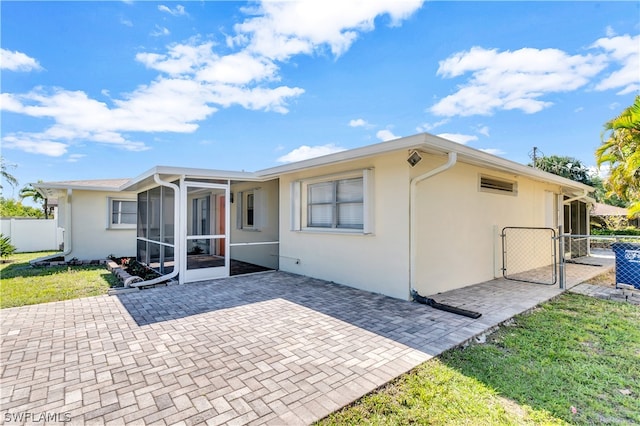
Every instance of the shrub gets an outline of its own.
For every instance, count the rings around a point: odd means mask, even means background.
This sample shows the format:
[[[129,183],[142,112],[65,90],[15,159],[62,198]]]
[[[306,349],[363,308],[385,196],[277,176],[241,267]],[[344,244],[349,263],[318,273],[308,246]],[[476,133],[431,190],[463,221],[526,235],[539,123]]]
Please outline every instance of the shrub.
[[[5,259],[12,255],[16,252],[16,247],[13,245],[11,243],[10,237],[0,234],[0,258]]]
[[[615,229],[599,229],[595,228],[591,230],[591,235],[607,235],[636,236],[640,236],[640,229],[629,227],[629,228],[613,230]]]

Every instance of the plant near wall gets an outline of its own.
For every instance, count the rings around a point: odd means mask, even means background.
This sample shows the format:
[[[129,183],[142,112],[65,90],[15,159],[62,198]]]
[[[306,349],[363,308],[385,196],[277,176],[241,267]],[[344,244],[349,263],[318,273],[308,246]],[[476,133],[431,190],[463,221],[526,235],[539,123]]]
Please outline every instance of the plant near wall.
[[[5,260],[16,252],[16,247],[13,245],[11,243],[10,237],[0,234],[0,256],[3,260],[4,261]]]

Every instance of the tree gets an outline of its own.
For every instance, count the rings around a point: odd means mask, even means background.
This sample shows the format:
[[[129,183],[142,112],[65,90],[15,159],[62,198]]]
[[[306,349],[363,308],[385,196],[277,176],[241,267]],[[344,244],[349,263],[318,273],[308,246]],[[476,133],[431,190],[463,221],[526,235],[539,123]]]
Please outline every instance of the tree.
[[[43,205],[42,207],[44,214],[45,219],[48,219],[49,213],[48,203],[48,199],[42,195],[39,191],[30,184],[27,185],[20,190],[19,196],[22,201],[26,198],[30,198],[36,203],[42,203]]]
[[[591,186],[595,187],[594,197],[597,202],[623,208],[627,208],[628,203],[622,200],[615,194],[610,194],[605,187],[604,181],[601,177],[597,176],[591,176]]]
[[[0,157],[0,171],[2,178],[4,178],[10,185],[14,187],[18,185],[18,181],[8,170],[9,167],[15,167],[15,165],[11,165],[6,163],[4,157]],[[0,183],[0,189],[3,189],[2,185]]]
[[[0,217],[28,217],[43,218],[44,216],[42,211],[33,207],[28,206],[24,206],[19,202],[13,199],[6,199],[0,196]]]
[[[552,155],[553,156],[544,156],[536,159],[535,168],[554,174],[591,186],[592,182],[589,170],[579,160],[572,157]]]
[[[616,194],[620,199],[629,202],[629,217],[640,217],[640,96],[636,96],[634,103],[623,111],[619,116],[605,123],[602,138],[602,145],[597,149],[595,154],[598,167],[608,163],[610,170],[610,175],[606,181],[605,186],[611,194]]]

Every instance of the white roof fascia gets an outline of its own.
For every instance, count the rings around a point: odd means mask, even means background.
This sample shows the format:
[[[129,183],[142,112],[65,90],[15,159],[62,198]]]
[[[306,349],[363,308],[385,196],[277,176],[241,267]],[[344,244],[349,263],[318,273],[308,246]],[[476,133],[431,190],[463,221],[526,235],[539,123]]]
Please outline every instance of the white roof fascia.
[[[264,177],[277,177],[278,175],[291,173],[311,168],[355,160],[401,150],[417,149],[432,153],[447,154],[451,152],[456,152],[460,162],[480,166],[527,177],[540,181],[554,183],[567,188],[592,191],[592,187],[506,159],[427,133],[416,135],[336,153],[258,171],[256,175]]]
[[[257,171],[256,175],[263,177],[276,177],[280,175],[322,166],[326,165],[333,164],[374,156],[390,152],[420,147],[424,142],[426,134],[416,135],[348,150],[300,161],[290,163],[283,165]]]
[[[50,183],[44,182],[39,183],[33,183],[32,186],[40,191],[47,191],[51,189],[62,190],[72,189],[81,190],[95,191],[112,192],[117,192],[121,191],[119,186],[97,186],[87,185],[68,183],[58,183],[54,182]]]
[[[191,178],[214,179],[231,180],[254,181],[264,181],[265,179],[258,177],[255,173],[232,171],[182,167],[166,166],[155,166],[121,186],[119,190],[127,190],[130,188],[134,188],[148,179],[152,179],[155,174],[179,177],[184,175]]]

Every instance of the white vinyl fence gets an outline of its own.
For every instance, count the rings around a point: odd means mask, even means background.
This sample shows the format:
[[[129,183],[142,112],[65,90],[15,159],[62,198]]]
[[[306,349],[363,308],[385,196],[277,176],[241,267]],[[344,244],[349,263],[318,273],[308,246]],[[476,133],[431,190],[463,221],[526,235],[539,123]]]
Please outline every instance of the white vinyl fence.
[[[59,250],[63,240],[63,229],[57,227],[55,219],[14,218],[2,218],[0,221],[0,231],[3,235],[11,238],[11,242],[16,248],[18,252],[28,252],[50,250]]]

